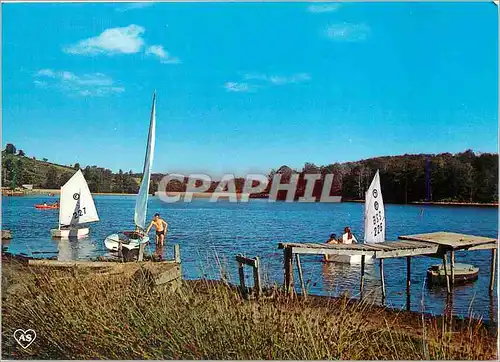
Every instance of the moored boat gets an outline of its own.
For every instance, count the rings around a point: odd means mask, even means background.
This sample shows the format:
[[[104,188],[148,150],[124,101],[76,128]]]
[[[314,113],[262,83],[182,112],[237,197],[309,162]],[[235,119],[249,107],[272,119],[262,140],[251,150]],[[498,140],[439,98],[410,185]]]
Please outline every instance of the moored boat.
[[[154,155],[156,122],[156,91],[153,98],[146,152],[143,168],[143,175],[136,201],[134,215],[135,231],[124,231],[112,234],[107,236],[104,241],[105,247],[109,250],[113,251],[126,250],[134,250],[139,249],[140,245],[149,242],[149,237],[145,235],[147,207],[151,174]]]
[[[99,219],[93,199],[86,181],[81,171],[79,169],[70,179],[66,184],[61,187],[60,200],[58,229],[51,229],[51,235],[55,238],[64,238],[83,237],[89,234],[89,227],[84,224],[99,221]]]
[[[454,266],[454,284],[461,284],[471,282],[473,282],[478,279],[479,268],[473,265],[469,264],[456,263]],[[446,285],[446,278],[444,268],[442,264],[435,264],[428,268],[427,272],[428,284],[429,286],[436,285]],[[450,266],[447,266],[447,274],[451,279],[451,273]]]

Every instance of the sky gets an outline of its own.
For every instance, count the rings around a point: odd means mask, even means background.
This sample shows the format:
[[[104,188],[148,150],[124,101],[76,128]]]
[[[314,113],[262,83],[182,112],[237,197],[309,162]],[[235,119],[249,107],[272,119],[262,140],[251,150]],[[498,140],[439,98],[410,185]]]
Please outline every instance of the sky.
[[[13,143],[28,155],[64,164],[96,165],[112,169],[142,171],[153,91],[157,90],[157,128],[154,172],[184,173],[199,172],[211,174],[266,172],[283,164],[300,169],[306,161],[321,165],[387,155],[418,153],[460,152],[470,148],[479,152],[498,152],[498,8],[492,3],[203,3],[2,4],[2,144]]]

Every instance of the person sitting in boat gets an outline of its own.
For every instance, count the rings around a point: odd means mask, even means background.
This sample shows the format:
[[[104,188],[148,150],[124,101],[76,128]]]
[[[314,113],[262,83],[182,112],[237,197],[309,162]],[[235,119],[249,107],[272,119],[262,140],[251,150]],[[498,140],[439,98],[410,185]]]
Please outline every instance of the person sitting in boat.
[[[344,244],[348,244],[357,243],[357,241],[353,234],[352,233],[350,227],[346,226],[344,229],[344,234],[342,235],[341,242]]]
[[[164,240],[166,233],[168,230],[168,223],[164,220],[161,218],[159,213],[156,213],[153,219],[149,225],[146,231],[146,234],[149,234],[150,229],[154,226],[156,231],[156,244],[163,246]]]

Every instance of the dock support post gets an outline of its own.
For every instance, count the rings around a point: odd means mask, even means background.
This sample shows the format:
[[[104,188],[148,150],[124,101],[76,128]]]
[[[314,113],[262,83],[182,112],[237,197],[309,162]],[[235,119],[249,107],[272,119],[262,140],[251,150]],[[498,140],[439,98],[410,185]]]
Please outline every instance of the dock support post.
[[[451,288],[455,287],[454,286],[454,269],[455,263],[454,256],[455,258],[454,252],[452,249],[450,252],[450,260],[451,278]]]
[[[180,248],[179,244],[175,244],[174,247],[174,261],[177,263],[181,263],[180,252]]]
[[[494,289],[495,272],[496,262],[497,249],[495,247],[491,252],[491,271],[489,288],[489,292],[492,293]]]
[[[260,259],[259,257],[255,257],[255,265],[253,269],[254,283],[255,295],[256,293],[257,298],[259,298],[262,293],[261,279],[260,276]]]
[[[447,269],[447,252],[444,252],[443,255],[443,265],[445,276],[447,288],[447,293],[450,294],[451,292],[450,284],[450,280]]]
[[[287,246],[284,250],[284,282],[285,292],[288,294],[292,293],[291,292],[292,276],[293,261],[293,257],[292,248]]]
[[[360,296],[362,300],[364,288],[364,283],[365,265],[365,255],[362,255],[361,258],[361,270],[360,287]]]
[[[141,243],[139,246],[139,251],[138,260],[139,262],[143,261],[145,247],[146,243]]]
[[[407,296],[406,303],[406,307],[407,311],[410,311],[411,307],[411,300],[410,296],[411,284],[411,257],[409,256],[405,259],[407,259],[407,271],[406,290],[406,298]]]
[[[244,271],[244,267],[243,263],[239,262],[238,263],[238,268],[240,284],[242,294],[244,295],[246,294],[245,279]]]
[[[381,284],[382,292],[382,303],[384,303],[386,296],[385,285],[384,272],[383,263],[384,259],[382,258],[379,260]]]
[[[300,258],[299,254],[296,254],[296,262],[299,278],[301,286],[302,294],[302,295],[305,299],[307,296],[307,294],[303,277],[303,274],[301,265]]]

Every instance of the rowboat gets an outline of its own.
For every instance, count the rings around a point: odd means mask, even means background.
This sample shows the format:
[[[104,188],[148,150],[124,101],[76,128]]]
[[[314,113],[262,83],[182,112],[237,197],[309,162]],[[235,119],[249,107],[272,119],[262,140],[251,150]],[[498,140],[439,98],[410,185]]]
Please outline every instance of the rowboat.
[[[473,265],[469,264],[456,263],[454,266],[454,284],[461,284],[465,283],[472,282],[478,279],[478,275],[479,269]],[[446,285],[446,279],[445,272],[444,268],[442,264],[435,264],[428,268],[427,273],[428,285]],[[451,273],[450,266],[447,266],[447,274],[451,279]]]

